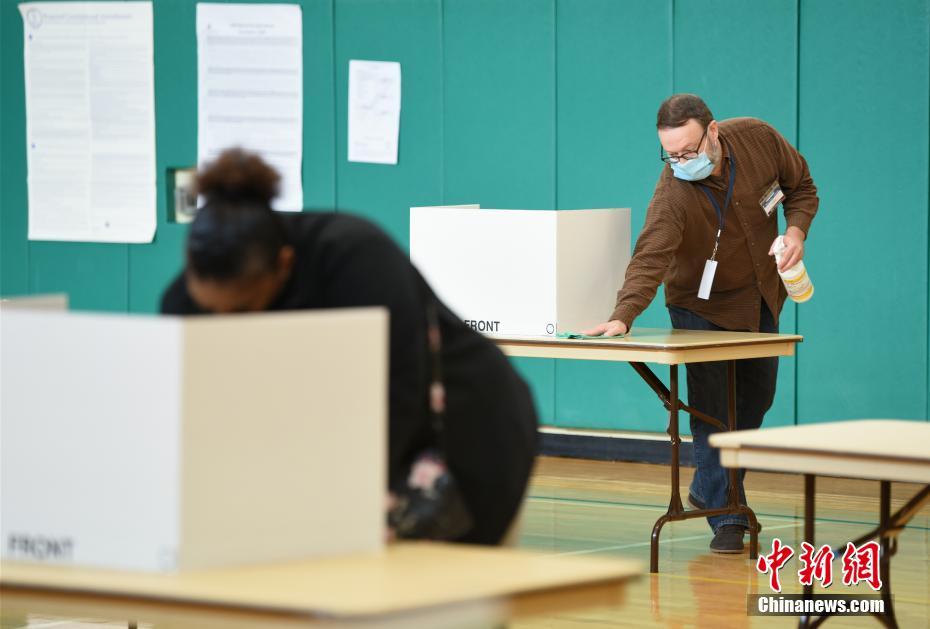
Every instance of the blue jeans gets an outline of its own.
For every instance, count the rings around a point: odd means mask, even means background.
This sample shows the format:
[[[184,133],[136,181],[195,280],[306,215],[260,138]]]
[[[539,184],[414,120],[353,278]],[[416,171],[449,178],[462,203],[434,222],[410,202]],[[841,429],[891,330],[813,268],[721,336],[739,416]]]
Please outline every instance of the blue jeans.
[[[764,416],[774,401],[778,363],[777,357],[736,361],[736,416],[738,429],[755,429],[761,426]],[[729,471],[720,465],[719,451],[709,445],[709,436],[720,430],[701,421],[692,415],[690,419],[696,470],[690,488],[690,493],[707,508],[720,508],[727,505],[729,487]],[[727,362],[709,362],[687,364],[688,405],[727,424]],[[670,305],[669,310],[672,326],[677,329],[706,330],[724,330],[690,311]],[[714,533],[723,525],[741,525],[748,528],[748,520],[742,515],[721,515],[707,518]],[[760,332],[778,332],[778,327],[771,312],[763,301],[760,316]],[[746,470],[740,469],[738,473],[738,490],[741,503],[746,503],[743,485]]]

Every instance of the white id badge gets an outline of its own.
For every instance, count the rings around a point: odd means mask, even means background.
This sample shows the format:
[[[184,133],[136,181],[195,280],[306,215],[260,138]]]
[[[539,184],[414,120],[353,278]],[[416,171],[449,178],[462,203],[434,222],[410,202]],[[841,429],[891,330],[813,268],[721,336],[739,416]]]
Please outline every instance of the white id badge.
[[[707,260],[705,266],[698,293],[697,298],[707,300],[710,296],[711,288],[718,263],[714,260]]]

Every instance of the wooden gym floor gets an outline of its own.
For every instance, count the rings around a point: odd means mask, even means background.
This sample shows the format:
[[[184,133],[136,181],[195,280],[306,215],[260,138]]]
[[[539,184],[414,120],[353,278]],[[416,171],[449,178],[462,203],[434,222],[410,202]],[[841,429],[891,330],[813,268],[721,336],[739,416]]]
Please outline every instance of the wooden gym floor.
[[[648,570],[650,534],[655,520],[666,510],[669,497],[669,467],[661,465],[592,461],[543,457],[538,461],[525,508],[520,546],[556,554],[584,554],[638,558]],[[709,551],[710,529],[703,519],[666,524],[661,534],[660,575],[646,575],[629,586],[622,606],[567,613],[510,624],[512,629],[593,629],[599,627],[797,627],[797,618],[747,617],[746,594],[770,592],[767,575],[758,574],[748,555],[715,555]],[[892,558],[892,580],[896,614],[901,628],[930,628],[930,509],[923,509],[900,536],[898,553]],[[835,545],[854,539],[878,523],[878,482],[818,478],[816,543]],[[747,499],[761,521],[760,552],[771,552],[772,539],[776,536],[799,552],[803,531],[803,476],[748,471],[746,481]],[[796,554],[780,573],[784,593],[801,593]],[[825,627],[880,627],[876,619],[865,617],[833,617]],[[864,583],[855,589],[842,586],[841,561],[834,562],[834,584],[827,592],[839,594],[871,593]],[[918,486],[893,483],[893,511],[914,494]],[[686,496],[693,469],[682,467],[682,497]]]

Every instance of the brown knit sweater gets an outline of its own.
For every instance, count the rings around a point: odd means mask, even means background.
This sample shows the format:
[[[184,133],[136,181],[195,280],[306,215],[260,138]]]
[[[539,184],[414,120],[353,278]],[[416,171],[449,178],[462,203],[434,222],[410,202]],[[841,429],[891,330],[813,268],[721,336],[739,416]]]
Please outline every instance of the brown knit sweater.
[[[638,238],[611,320],[619,320],[630,326],[653,299],[660,284],[665,283],[666,303],[690,310],[724,329],[758,331],[762,298],[776,318],[787,295],[778,276],[774,259],[768,255],[769,247],[778,234],[777,211],[767,216],[759,203],[768,188],[777,180],[785,196],[783,206],[788,226],[795,226],[807,233],[820,202],[805,159],[774,128],[759,119],[737,118],[718,123],[724,162],[722,173],[699,182],[688,182],[675,178],[669,165],[664,167],[647,211],[645,224]],[[710,299],[703,300],[696,297],[706,261],[711,257],[718,225],[716,211],[699,184],[707,186],[725,213],[725,224],[716,258],[718,262]],[[737,171],[731,205],[723,209],[729,175],[734,162]]]

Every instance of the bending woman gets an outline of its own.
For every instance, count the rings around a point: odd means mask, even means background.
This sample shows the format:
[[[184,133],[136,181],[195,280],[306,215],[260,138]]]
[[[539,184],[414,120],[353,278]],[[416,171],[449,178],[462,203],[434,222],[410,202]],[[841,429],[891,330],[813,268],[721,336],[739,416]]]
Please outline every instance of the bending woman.
[[[472,519],[466,530],[457,541],[486,544],[500,543],[520,506],[535,456],[537,419],[529,390],[500,351],[488,340],[471,330],[440,302],[407,257],[378,227],[361,218],[329,212],[277,213],[269,205],[278,192],[279,174],[257,156],[236,149],[225,152],[198,174],[198,192],[206,201],[191,224],[186,247],[186,268],[163,293],[161,312],[181,315],[385,305],[390,313],[389,425],[389,487],[405,486],[411,467],[421,453],[439,449]],[[442,341],[437,356],[445,392],[441,445],[433,428],[429,391],[433,368],[426,331],[431,320]]]

